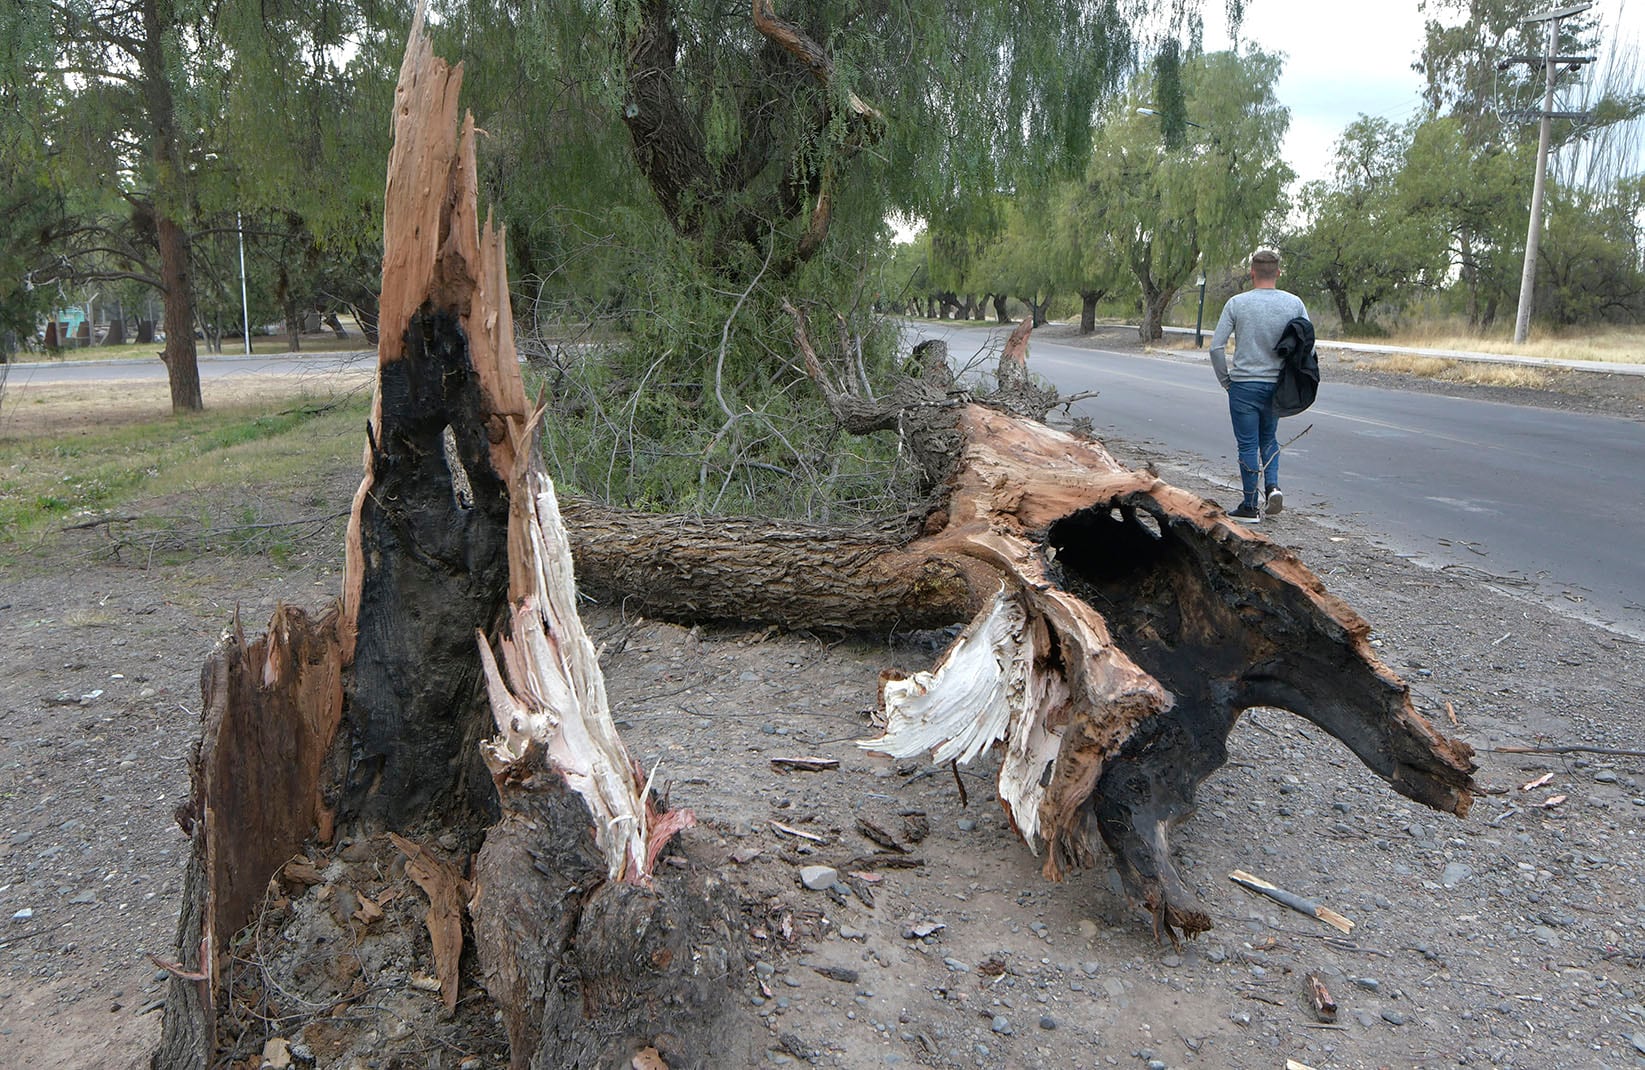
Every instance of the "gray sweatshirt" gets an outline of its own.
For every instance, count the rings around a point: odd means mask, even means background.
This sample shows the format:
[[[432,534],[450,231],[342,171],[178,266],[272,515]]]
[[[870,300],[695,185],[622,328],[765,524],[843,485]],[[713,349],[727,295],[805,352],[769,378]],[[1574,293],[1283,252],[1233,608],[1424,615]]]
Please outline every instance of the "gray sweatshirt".
[[[1226,389],[1231,381],[1252,381],[1273,382],[1278,379],[1281,363],[1274,350],[1287,322],[1295,317],[1307,315],[1304,303],[1292,293],[1275,288],[1257,288],[1234,295],[1224,306],[1211,342],[1210,359],[1219,382]],[[1232,365],[1227,362],[1226,346],[1231,333],[1235,335],[1237,343]]]

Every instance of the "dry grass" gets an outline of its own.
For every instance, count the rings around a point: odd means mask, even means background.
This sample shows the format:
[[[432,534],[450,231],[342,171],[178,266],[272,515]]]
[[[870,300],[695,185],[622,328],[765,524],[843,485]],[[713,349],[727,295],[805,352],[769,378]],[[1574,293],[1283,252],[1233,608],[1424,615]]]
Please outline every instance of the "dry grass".
[[[1516,345],[1503,335],[1482,336],[1457,332],[1446,325],[1425,330],[1420,328],[1405,330],[1394,336],[1373,340],[1380,344],[1411,348],[1436,349],[1552,359],[1602,362],[1645,363],[1645,342],[1637,330],[1618,327],[1557,334],[1533,331],[1527,343]]]
[[[1549,383],[1548,374],[1540,369],[1518,365],[1474,362],[1404,354],[1384,355],[1357,355],[1347,363],[1365,370],[1410,375],[1447,381],[1491,386],[1545,389]]]

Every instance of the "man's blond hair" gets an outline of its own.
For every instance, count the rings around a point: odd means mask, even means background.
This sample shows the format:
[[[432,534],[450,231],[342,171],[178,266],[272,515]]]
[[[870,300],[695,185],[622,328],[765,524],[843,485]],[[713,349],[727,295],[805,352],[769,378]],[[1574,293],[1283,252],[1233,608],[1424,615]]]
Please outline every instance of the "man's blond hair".
[[[1250,265],[1253,277],[1266,281],[1276,280],[1279,276],[1280,266],[1280,257],[1278,251],[1270,247],[1260,247],[1251,254]]]

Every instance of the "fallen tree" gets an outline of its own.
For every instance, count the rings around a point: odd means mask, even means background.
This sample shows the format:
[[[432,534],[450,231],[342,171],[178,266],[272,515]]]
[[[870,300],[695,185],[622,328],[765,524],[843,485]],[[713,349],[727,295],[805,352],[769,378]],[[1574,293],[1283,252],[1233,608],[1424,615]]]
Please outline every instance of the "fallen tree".
[[[224,995],[234,941],[303,843],[393,829],[406,874],[426,891],[433,973],[448,1009],[460,1001],[465,914],[471,923],[475,979],[503,1022],[513,1067],[737,1066],[742,927],[734,898],[713,873],[670,846],[693,817],[663,806],[615,733],[596,654],[575,612],[577,580],[671,617],[879,629],[970,622],[936,667],[884,681],[885,732],[864,747],[961,763],[1001,745],[1000,801],[1052,879],[1092,861],[1099,840],[1114,856],[1126,886],[1172,940],[1211,924],[1173,872],[1167,831],[1191,811],[1197,785],[1224,761],[1226,737],[1245,708],[1278,705],[1315,721],[1404,794],[1443,811],[1466,813],[1472,793],[1470,748],[1436,734],[1367,643],[1367,625],[1288,552],[1150,473],[1125,470],[1099,443],[1042,422],[1062,399],[1027,376],[1027,325],[1006,345],[991,393],[977,397],[954,383],[941,345],[919,347],[916,371],[878,401],[864,397],[813,348],[804,316],[794,309],[796,344],[819,391],[847,430],[901,434],[919,461],[932,502],[906,520],[871,530],[823,532],[770,521],[650,520],[583,503],[562,512],[542,465],[513,347],[501,234],[477,219],[473,120],[456,123],[461,74],[433,56],[418,19],[396,90],[396,140],[389,166],[378,388],[348,534],[343,599],[315,615],[282,606],[264,637],[226,636],[203,672],[204,720],[189,802],[178,815],[192,845],[157,1068],[201,1067],[248,1053],[226,1049],[218,1025],[238,1011]]]
[[[717,619],[880,630],[928,626],[947,614],[971,622],[933,670],[883,682],[886,732],[862,745],[896,756],[966,763],[996,743],[1006,748],[997,791],[1015,829],[1044,859],[1043,873],[1052,880],[1092,862],[1098,840],[1111,852],[1126,888],[1170,939],[1206,931],[1212,923],[1178,878],[1170,857],[1169,830],[1192,813],[1197,786],[1226,761],[1226,739],[1245,709],[1272,705],[1302,715],[1335,737],[1400,793],[1436,809],[1465,816],[1474,791],[1471,747],[1439,734],[1414,708],[1408,687],[1374,655],[1367,624],[1291,553],[1208,503],[1145,472],[1127,470],[1097,441],[1053,429],[1040,420],[1064,399],[1032,383],[1025,368],[1030,324],[1019,325],[1003,349],[991,394],[977,398],[951,381],[944,344],[925,342],[915,353],[920,373],[876,403],[853,393],[816,352],[804,317],[795,310],[796,342],[816,383],[845,428],[863,433],[899,428],[938,495],[924,512],[891,531],[823,533],[773,522],[631,517],[582,504],[575,511],[587,537],[572,536],[582,581],[640,612],[681,620]]]

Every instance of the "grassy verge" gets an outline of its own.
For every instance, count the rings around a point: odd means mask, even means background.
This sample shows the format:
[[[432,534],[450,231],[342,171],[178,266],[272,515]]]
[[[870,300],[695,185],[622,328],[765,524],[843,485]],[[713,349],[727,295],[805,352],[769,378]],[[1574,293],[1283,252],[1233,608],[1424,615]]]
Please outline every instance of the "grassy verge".
[[[1535,333],[1523,344],[1515,344],[1506,336],[1484,336],[1458,333],[1441,328],[1425,330],[1419,328],[1403,331],[1393,337],[1369,339],[1365,341],[1394,346],[1581,361],[1636,363],[1645,362],[1645,344],[1637,331],[1621,328],[1599,328],[1563,334]]]
[[[91,519],[127,512],[143,512],[149,522],[181,524],[199,529],[221,528],[220,517],[252,527],[267,520],[270,488],[297,509],[327,507],[314,482],[317,475],[357,461],[370,397],[364,392],[334,396],[301,392],[219,405],[187,417],[167,415],[114,423],[94,423],[90,415],[76,431],[0,438],[0,556],[9,556],[44,542],[62,528]]]

